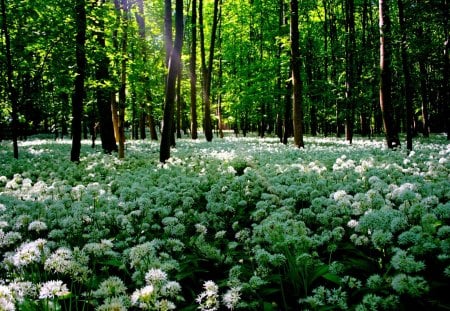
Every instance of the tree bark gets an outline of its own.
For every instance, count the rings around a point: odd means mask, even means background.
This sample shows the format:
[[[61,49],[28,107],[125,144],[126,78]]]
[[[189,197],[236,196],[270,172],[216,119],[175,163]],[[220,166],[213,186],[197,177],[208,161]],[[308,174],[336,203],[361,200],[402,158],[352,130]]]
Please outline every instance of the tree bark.
[[[391,98],[391,29],[391,25],[389,9],[389,0],[379,0],[379,15],[380,37],[380,106],[382,113],[383,122],[387,144],[388,148],[394,148],[400,146],[397,130],[394,123],[394,111]]]
[[[170,158],[170,152],[173,118],[176,93],[176,81],[181,65],[181,57],[183,33],[183,0],[176,0],[176,17],[175,21],[176,25],[176,29],[174,46],[171,52],[168,65],[169,65],[169,69],[167,78],[164,110],[163,117],[163,127],[160,146],[160,162],[165,163],[166,160]]]
[[[449,22],[449,12],[450,8],[449,4],[449,0],[443,0],[444,33],[445,37],[444,46],[444,51],[443,55],[444,59],[443,74],[443,97],[444,111],[445,115],[444,120],[446,123],[447,136],[447,140],[450,140],[450,110],[449,106],[450,100],[450,57],[449,53],[450,47]]]
[[[99,19],[98,24],[97,37],[97,41],[100,51],[97,66],[95,73],[96,79],[100,84],[96,91],[97,108],[99,113],[100,131],[100,135],[102,144],[102,148],[104,152],[109,154],[118,150],[114,135],[114,130],[111,115],[112,114],[110,101],[111,91],[105,87],[105,84],[109,78],[109,60],[106,51],[105,37],[104,35],[105,27],[103,19]],[[103,8],[105,5],[105,0],[102,0],[98,2],[99,7]]]
[[[192,38],[191,46],[190,67],[190,97],[191,101],[190,105],[191,123],[191,139],[198,139],[198,133],[197,110],[197,91],[196,87],[197,81],[196,67],[197,55],[197,2],[196,0],[192,0],[191,32]]]
[[[413,133],[413,95],[414,91],[412,85],[412,80],[410,71],[410,67],[408,58],[407,43],[407,36],[406,21],[404,11],[404,5],[402,0],[397,0],[399,17],[399,21],[401,40],[401,48],[402,64],[404,76],[404,84],[406,112],[406,119],[407,141],[407,149],[412,151],[413,145],[412,141]]]
[[[346,34],[347,32],[346,41],[346,89],[345,93],[346,101],[345,124],[345,128],[346,140],[352,145],[355,114],[355,100],[353,91],[356,86],[356,62],[355,58],[356,48],[355,27],[354,6],[354,0],[346,0],[345,6],[346,16]]]
[[[75,8],[76,20],[76,66],[77,64],[74,86],[74,91],[72,99],[72,139],[71,162],[80,162],[81,143],[82,127],[82,122],[83,104],[85,93],[84,85],[86,66],[85,44],[86,38],[86,17],[85,0],[76,0]]]
[[[300,61],[299,40],[298,15],[298,0],[290,0],[291,20],[290,30],[291,46],[292,84],[293,90],[293,117],[294,139],[295,146],[299,147],[304,147],[303,136],[303,125],[302,92],[302,84],[300,72],[301,60]]]
[[[127,67],[127,57],[128,35],[128,0],[121,0],[121,12],[122,16],[121,21],[122,27],[121,54],[120,84],[119,93],[119,117],[118,121],[119,137],[119,148],[118,157],[122,159],[125,157],[125,119],[126,97],[126,79],[127,75],[126,71]]]
[[[8,25],[7,20],[6,5],[5,0],[1,0],[2,26],[2,30],[4,34],[5,38],[6,59],[7,71],[7,77],[8,93],[11,104],[11,117],[12,121],[11,128],[12,132],[13,148],[13,155],[16,160],[19,157],[17,137],[18,129],[17,97],[17,91],[13,83],[13,70],[11,48],[11,43]]]
[[[204,33],[203,10],[203,0],[200,0],[199,5],[199,17],[201,40],[202,67],[202,71],[203,83],[202,82],[203,89],[204,113],[204,127],[205,137],[207,141],[212,141],[213,137],[212,125],[211,118],[211,93],[212,71],[213,67],[214,53],[218,20],[218,14],[219,0],[214,0],[213,24],[212,25],[210,46],[209,51],[208,64],[206,64]]]

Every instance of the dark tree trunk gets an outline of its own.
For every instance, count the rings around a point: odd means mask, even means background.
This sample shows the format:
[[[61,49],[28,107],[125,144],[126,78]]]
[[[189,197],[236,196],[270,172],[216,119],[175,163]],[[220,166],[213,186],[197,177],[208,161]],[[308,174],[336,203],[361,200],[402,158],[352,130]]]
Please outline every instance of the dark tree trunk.
[[[171,0],[164,0],[164,39],[166,56],[165,61],[166,66],[167,68],[169,64],[169,60],[173,46],[172,29],[172,4]]]
[[[170,158],[170,152],[173,120],[176,92],[176,82],[181,66],[181,57],[183,33],[183,0],[176,0],[176,17],[175,21],[176,25],[176,29],[174,47],[171,52],[168,65],[169,65],[169,69],[167,77],[166,88],[165,101],[163,117],[163,126],[160,147],[160,162],[164,162]]]
[[[352,144],[355,113],[355,100],[353,91],[356,86],[356,62],[355,58],[356,48],[355,27],[354,6],[354,0],[346,0],[345,6],[346,16],[346,34],[347,32],[346,41],[346,87],[345,94],[346,100],[345,123],[345,128],[346,140],[351,144]]]
[[[391,78],[391,26],[389,8],[389,0],[379,0],[380,49],[380,106],[382,113],[383,122],[386,138],[388,148],[394,148],[400,146],[397,130],[394,121],[394,111],[391,98]]]
[[[18,129],[17,98],[17,91],[13,83],[13,70],[11,49],[11,45],[9,31],[8,27],[6,9],[6,5],[5,0],[1,0],[2,26],[2,30],[4,34],[5,38],[6,59],[7,71],[7,81],[9,98],[11,103],[11,115],[12,121],[11,128],[12,132],[13,148],[13,155],[15,159],[19,158],[17,137]]]
[[[404,77],[404,86],[406,105],[406,120],[407,142],[407,149],[412,150],[413,146],[412,142],[413,132],[413,88],[407,49],[407,37],[406,20],[405,18],[403,0],[397,0],[398,7],[399,13],[399,21],[401,37],[401,50],[402,62]]]
[[[182,80],[181,71],[181,67],[178,74],[177,83],[177,87],[176,106],[177,106],[176,113],[176,137],[181,140],[181,124],[182,108],[181,89],[181,78]]]
[[[292,123],[293,125],[292,116],[292,81],[289,79],[286,83],[285,105],[284,115],[283,122],[284,133],[283,134],[283,144],[287,144],[288,140],[292,135]]]
[[[207,141],[212,141],[213,137],[212,125],[211,118],[211,93],[212,71],[213,67],[214,53],[217,29],[218,21],[219,4],[219,0],[214,0],[213,24],[212,25],[210,46],[209,51],[208,64],[206,64],[204,33],[203,8],[203,0],[200,0],[199,5],[199,18],[201,39],[202,71],[203,98],[204,104],[204,127],[205,137]]]
[[[197,53],[197,0],[192,0],[192,5],[191,30],[192,40],[191,44],[190,67],[190,97],[191,101],[190,105],[191,121],[191,139],[198,139],[198,133],[197,110],[197,89],[196,91],[197,77],[196,71]]]
[[[121,45],[121,62],[120,77],[119,100],[119,117],[118,121],[119,139],[119,147],[118,158],[125,158],[125,119],[126,97],[126,83],[127,55],[128,37],[127,33],[128,31],[128,4],[127,0],[122,0],[121,2],[122,10],[121,14],[122,14],[121,22],[123,30]]]
[[[118,150],[115,140],[110,100],[110,93],[112,92],[103,85],[109,80],[109,60],[106,54],[106,49],[104,33],[105,27],[103,19],[99,19],[97,35],[97,41],[100,50],[95,75],[97,80],[100,84],[96,91],[97,108],[99,115],[99,128],[103,151],[108,154]],[[105,0],[102,0],[97,4],[102,7],[105,5]]]
[[[428,80],[428,74],[425,63],[426,64],[424,59],[422,59],[419,63],[421,92],[421,97],[422,103],[421,107],[422,119],[422,133],[424,137],[429,137],[430,130],[429,123],[429,100],[427,80]]]
[[[86,65],[85,45],[86,37],[86,17],[85,0],[76,0],[75,8],[76,22],[76,68],[76,74],[74,85],[74,91],[72,99],[72,138],[71,161],[76,162],[80,161],[82,126],[83,103],[85,92],[84,85]]]
[[[450,140],[450,107],[449,109],[450,101],[450,57],[449,52],[450,48],[449,21],[449,11],[450,9],[449,4],[449,0],[443,0],[443,10],[445,39],[444,44],[444,51],[443,55],[444,59],[443,74],[443,100],[445,116],[444,115],[444,120],[446,124],[447,136],[447,140]]]
[[[294,141],[295,146],[299,147],[304,147],[303,136],[303,114],[302,103],[303,105],[302,96],[302,84],[300,70],[301,62],[300,58],[299,41],[298,14],[298,0],[290,0],[290,5],[291,23],[290,27],[291,49],[292,82],[293,92],[293,119]]]

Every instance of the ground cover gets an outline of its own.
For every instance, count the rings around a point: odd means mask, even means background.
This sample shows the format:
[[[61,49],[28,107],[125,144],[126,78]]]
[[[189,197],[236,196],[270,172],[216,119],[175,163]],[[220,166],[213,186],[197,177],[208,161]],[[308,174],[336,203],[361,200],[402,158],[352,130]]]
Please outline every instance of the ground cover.
[[[450,273],[450,147],[444,136],[438,135],[428,140],[416,139],[413,152],[385,149],[383,139],[356,139],[351,147],[337,138],[305,138],[305,150],[279,144],[275,138],[227,138],[210,143],[181,139],[167,164],[158,163],[159,144],[150,142],[128,142],[125,161],[90,148],[88,140],[83,145],[81,162],[77,165],[69,161],[70,141],[33,139],[20,143],[21,159],[14,160],[8,143],[0,142],[0,310],[183,310],[217,310],[222,309],[263,310],[365,310],[448,309],[450,305],[448,294]]]

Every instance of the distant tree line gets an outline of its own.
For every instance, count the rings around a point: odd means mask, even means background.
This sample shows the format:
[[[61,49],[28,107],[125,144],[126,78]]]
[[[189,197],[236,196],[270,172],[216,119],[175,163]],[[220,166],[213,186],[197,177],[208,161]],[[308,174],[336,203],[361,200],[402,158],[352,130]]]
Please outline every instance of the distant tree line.
[[[199,131],[203,131],[208,142],[213,140],[214,133],[223,138],[223,130],[228,129],[244,136],[252,130],[262,137],[268,134],[278,135],[282,143],[293,136],[295,145],[303,147],[303,135],[342,135],[351,144],[354,133],[365,136],[385,134],[387,145],[392,148],[400,144],[398,133],[407,133],[407,148],[411,149],[414,135],[428,136],[430,132],[449,132],[449,0],[343,0],[307,0],[300,3],[296,0],[164,0],[98,0],[1,0],[0,75],[0,139],[13,139],[15,154],[18,158],[17,139],[36,133],[52,133],[57,137],[71,135],[74,145],[71,160],[79,160],[78,141],[98,134],[105,152],[119,151],[119,157],[124,157],[125,129],[129,130],[131,139],[161,139],[161,162],[170,157],[170,149],[184,133],[197,140]]]

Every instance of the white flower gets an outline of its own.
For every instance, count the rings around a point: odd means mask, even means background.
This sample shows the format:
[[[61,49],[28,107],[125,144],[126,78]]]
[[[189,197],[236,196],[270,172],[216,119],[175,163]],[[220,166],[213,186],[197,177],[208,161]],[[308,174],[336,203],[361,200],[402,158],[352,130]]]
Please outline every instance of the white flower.
[[[145,278],[147,284],[151,284],[166,281],[167,279],[167,273],[166,273],[160,269],[156,269],[152,268],[146,273]]]
[[[15,309],[15,301],[12,293],[8,286],[2,285],[0,285],[0,310],[10,311],[14,311]]]
[[[31,222],[28,226],[28,231],[34,231],[39,232],[47,230],[47,226],[44,222],[36,220],[36,221]]]
[[[347,226],[351,228],[355,228],[358,224],[359,222],[353,219],[352,218],[349,222],[348,220]]]
[[[148,285],[138,290],[137,290],[132,294],[131,299],[132,304],[140,306],[142,304],[148,304],[152,299],[152,297],[154,293],[154,289],[153,285]]]
[[[56,297],[60,297],[68,295],[70,293],[67,287],[63,282],[59,280],[55,281],[52,280],[42,284],[39,293],[39,299],[52,299]]]
[[[38,262],[41,258],[44,248],[45,243],[46,245],[46,240],[42,239],[39,239],[32,242],[22,244],[13,256],[12,258],[14,266],[19,268],[27,265],[33,262]]]
[[[27,297],[34,297],[36,294],[36,287],[32,282],[28,282],[14,281],[8,285],[13,297],[15,298],[15,300],[20,302],[24,300]]]
[[[218,287],[213,281],[206,281],[203,286],[205,290],[197,296],[196,301],[199,305],[199,309],[203,311],[211,311],[218,310],[219,306]]]
[[[233,310],[238,303],[240,299],[240,292],[241,288],[239,287],[235,287],[237,288],[232,288],[226,292],[223,296],[223,302],[228,309]]]
[[[207,229],[206,226],[205,226],[201,224],[195,224],[196,231],[201,234],[205,234],[207,233]]]

